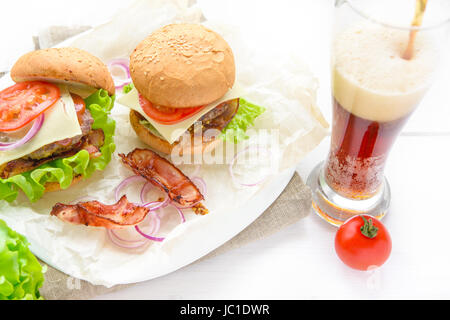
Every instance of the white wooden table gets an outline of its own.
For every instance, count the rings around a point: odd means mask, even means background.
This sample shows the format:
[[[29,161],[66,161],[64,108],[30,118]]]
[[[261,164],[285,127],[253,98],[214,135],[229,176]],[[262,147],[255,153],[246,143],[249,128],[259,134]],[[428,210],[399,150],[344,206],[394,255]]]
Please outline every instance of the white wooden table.
[[[166,276],[133,286],[125,290],[99,297],[106,299],[305,299],[342,298],[365,299],[414,298],[450,298],[450,256],[448,232],[450,169],[450,67],[446,66],[441,78],[431,90],[402,133],[392,151],[386,171],[392,190],[391,210],[384,220],[393,240],[393,249],[390,259],[382,268],[371,272],[354,271],[341,263],[334,251],[335,228],[327,224],[314,214],[270,237],[210,259],[186,267]],[[292,50],[303,57],[319,80],[318,102],[327,120],[331,119],[328,57],[333,1],[321,0],[234,1],[201,0],[200,3],[207,17],[240,25],[250,42],[282,51]],[[80,1],[71,4],[57,5],[60,1],[39,1],[40,21],[25,18],[36,13],[36,8],[24,12],[22,8],[31,6],[32,1],[17,1],[7,3],[11,10],[0,21],[0,30],[9,30],[15,24],[14,32],[6,35],[7,42],[0,45],[9,55],[0,54],[0,63],[12,63],[17,55],[31,48],[30,36],[40,27],[57,23],[92,24],[92,12],[100,20],[106,19],[120,6],[126,5],[126,0]],[[298,165],[297,169],[304,180],[315,165],[326,157],[329,145],[329,137]]]

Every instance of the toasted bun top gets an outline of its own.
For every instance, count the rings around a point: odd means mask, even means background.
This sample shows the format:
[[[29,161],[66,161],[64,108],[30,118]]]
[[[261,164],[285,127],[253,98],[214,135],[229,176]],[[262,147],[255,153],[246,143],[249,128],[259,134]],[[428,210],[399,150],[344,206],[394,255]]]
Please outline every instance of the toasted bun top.
[[[157,30],[139,44],[130,57],[130,71],[133,82],[137,90],[147,99],[153,103],[162,106],[182,108],[199,106],[208,104],[220,98],[233,86],[235,79],[235,65],[233,53],[226,41],[218,34],[198,24],[171,24]]]
[[[16,82],[43,80],[72,83],[79,83],[99,89],[102,88],[108,91],[111,96],[115,93],[115,88],[113,80],[109,71],[105,64],[99,59],[91,54],[83,50],[75,48],[51,48],[30,52],[20,57],[11,70],[11,77]]]

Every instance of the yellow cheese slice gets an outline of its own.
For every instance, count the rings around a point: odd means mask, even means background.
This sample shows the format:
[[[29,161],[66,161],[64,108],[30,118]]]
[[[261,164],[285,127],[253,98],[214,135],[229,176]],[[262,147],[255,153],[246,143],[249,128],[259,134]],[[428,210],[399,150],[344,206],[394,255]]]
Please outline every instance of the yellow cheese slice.
[[[99,90],[95,88],[81,83],[69,81],[58,80],[54,79],[50,80],[49,79],[45,79],[44,81],[52,83],[59,86],[63,86],[67,87],[68,91],[72,93],[76,94],[82,98],[85,99],[97,91]]]
[[[82,132],[78,120],[75,108],[74,103],[66,86],[62,85],[58,85],[61,93],[61,98],[50,109],[45,112],[45,120],[39,132],[29,141],[25,144],[12,150],[4,151],[0,151],[0,165],[23,157],[35,151],[48,144],[61,140],[74,137],[83,133]]]
[[[207,113],[223,102],[241,97],[243,95],[243,91],[241,87],[236,84],[232,89],[227,92],[222,98],[208,105],[201,111],[190,118],[176,124],[168,125],[160,124],[149,117],[143,110],[139,102],[139,97],[138,92],[135,87],[128,93],[119,98],[116,102],[117,102],[141,114],[146,120],[150,122],[155,129],[171,144],[172,144],[190,127],[200,118]]]
[[[68,84],[67,87],[69,91],[70,92],[76,94],[82,98],[85,99],[97,91],[98,91],[98,89],[88,86],[80,84]]]

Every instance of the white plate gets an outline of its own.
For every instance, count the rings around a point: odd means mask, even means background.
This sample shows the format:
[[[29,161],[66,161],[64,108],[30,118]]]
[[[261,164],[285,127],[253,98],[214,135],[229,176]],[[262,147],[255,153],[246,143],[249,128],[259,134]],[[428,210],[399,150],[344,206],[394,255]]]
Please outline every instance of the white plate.
[[[235,209],[217,214],[213,212],[194,223],[184,227],[180,230],[182,235],[176,233],[174,239],[165,239],[162,252],[158,246],[161,244],[154,244],[154,249],[145,260],[140,261],[137,267],[130,268],[129,262],[126,258],[120,262],[110,257],[107,268],[99,268],[88,264],[83,268],[94,268],[95,278],[84,277],[84,269],[76,268],[75,263],[67,263],[66,259],[59,260],[51,259],[61,250],[56,243],[49,245],[48,241],[52,241],[51,238],[44,241],[39,230],[40,226],[35,226],[33,231],[14,221],[14,217],[10,216],[13,220],[8,220],[12,227],[26,236],[30,243],[32,252],[42,260],[56,269],[69,275],[90,281],[97,284],[111,285],[116,284],[132,283],[149,280],[172,272],[195,261],[222,245],[243,230],[262,214],[277,198],[289,182],[295,171],[294,167],[273,178],[246,202]],[[12,84],[7,74],[0,82],[2,88]],[[63,233],[54,237],[59,237],[66,232],[78,232],[72,229],[64,229]],[[95,250],[90,253],[94,259],[99,258]],[[54,201],[58,202],[59,198],[63,193],[55,197]],[[83,242],[83,237],[76,238],[86,244],[90,242]],[[43,222],[43,228],[48,228],[47,224]],[[183,232],[183,228],[189,230],[189,232]],[[101,241],[96,244],[103,246]]]
[[[261,190],[244,206],[233,212],[228,217],[223,215],[218,218],[209,220],[208,228],[203,228],[194,233],[187,233],[183,235],[183,241],[178,243],[171,249],[170,267],[154,268],[145,268],[146,272],[133,275],[127,283],[132,283],[150,280],[167,274],[175,271],[197,260],[220,246],[241,232],[262,214],[278,197],[285,188],[295,173],[295,167],[284,172],[278,176],[269,184]],[[53,267],[61,271],[70,275],[70,270],[66,270],[57,265],[52,264],[49,258],[50,255],[45,248],[39,246],[31,238],[29,240],[31,244],[30,248],[33,253],[42,260]],[[220,237],[211,237],[210,235],[220,230]],[[222,231],[223,225],[227,225],[226,232]],[[125,266],[122,271],[127,272]],[[121,268],[121,266],[113,266],[116,268]],[[189,250],[196,247],[195,251]],[[192,251],[192,254],[185,254]]]

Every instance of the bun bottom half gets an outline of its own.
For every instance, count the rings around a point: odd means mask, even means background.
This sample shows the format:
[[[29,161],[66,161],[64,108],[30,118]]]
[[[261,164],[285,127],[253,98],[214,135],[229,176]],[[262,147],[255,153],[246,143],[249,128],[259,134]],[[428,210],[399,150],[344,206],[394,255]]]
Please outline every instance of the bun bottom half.
[[[180,149],[177,151],[179,155],[188,154],[193,154],[208,153],[214,150],[223,141],[219,138],[216,138],[210,141],[204,142],[200,145],[197,145],[193,143],[186,147],[182,147],[177,143],[171,144],[167,141],[153,134],[143,125],[139,121],[143,118],[136,111],[132,110],[130,112],[130,122],[132,127],[142,142],[146,144],[151,148],[162,153],[167,154],[171,154],[175,148]],[[191,142],[194,141],[192,137]]]
[[[60,191],[61,189],[60,184],[57,182],[49,182],[45,184],[45,192],[53,192]],[[69,188],[77,183],[82,180],[82,176],[80,175],[78,175],[74,177],[70,186],[69,187]]]

